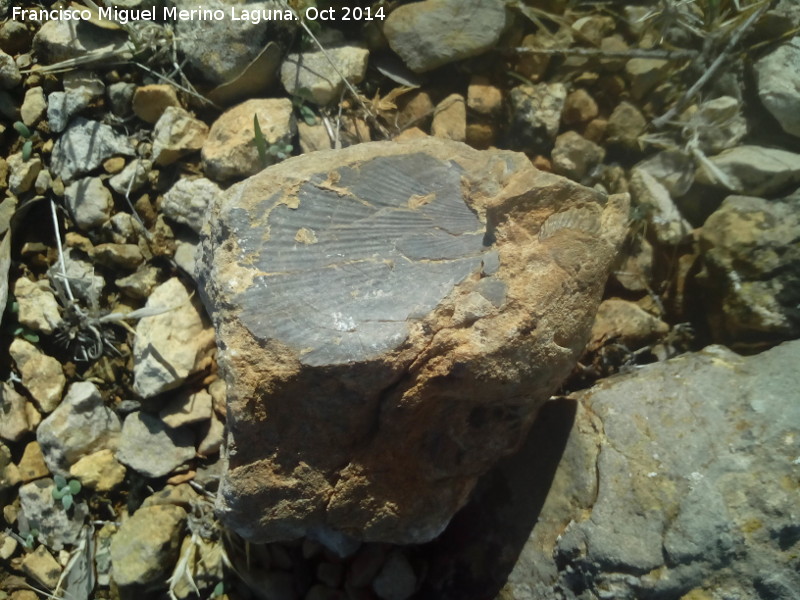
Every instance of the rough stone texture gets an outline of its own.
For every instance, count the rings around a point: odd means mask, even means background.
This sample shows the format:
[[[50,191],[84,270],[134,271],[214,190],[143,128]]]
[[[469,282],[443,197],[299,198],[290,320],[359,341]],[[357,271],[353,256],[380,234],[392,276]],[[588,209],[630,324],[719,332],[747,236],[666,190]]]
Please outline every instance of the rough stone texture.
[[[203,79],[213,84],[221,84],[230,81],[243,72],[250,62],[257,57],[269,40],[274,38],[280,29],[291,31],[297,27],[297,22],[293,20],[233,20],[229,18],[230,11],[244,9],[260,14],[261,10],[273,10],[285,8],[278,1],[248,2],[245,7],[235,0],[204,0],[202,7],[208,9],[222,9],[226,15],[225,19],[205,21],[200,28],[197,21],[187,20],[178,20],[175,25],[176,40],[179,51],[187,58],[189,67]],[[172,3],[180,9],[188,10],[197,9],[198,5],[197,0],[177,0]]]
[[[209,130],[205,123],[193,117],[185,110],[179,107],[171,106],[165,109],[154,128],[153,135],[153,159],[157,165],[167,165],[173,163],[183,156],[199,150],[203,147]]]
[[[72,118],[104,95],[105,87],[103,82],[97,75],[81,71],[64,74],[64,91],[51,92],[48,96],[47,109],[48,125],[53,132],[60,132],[64,130]]]
[[[213,346],[213,329],[207,325],[200,311],[179,279],[173,278],[155,288],[147,303],[146,307],[165,309],[164,313],[140,319],[137,325],[133,351],[134,390],[141,396],[146,398],[180,386],[190,374],[201,368],[204,359]]]
[[[58,327],[62,320],[58,303],[53,293],[46,284],[35,283],[26,277],[20,277],[14,284],[14,296],[19,304],[18,319],[19,323],[34,330],[50,335]]]
[[[630,180],[630,190],[634,206],[641,208],[648,225],[652,228],[659,243],[666,245],[676,245],[684,242],[691,231],[691,226],[682,216],[665,186],[660,183],[647,171],[639,168],[633,168]]]
[[[747,598],[762,600],[795,597],[800,585],[798,566],[797,487],[797,433],[800,426],[800,405],[796,401],[799,378],[800,342],[793,341],[747,359],[718,346],[603,381],[588,391],[549,405],[547,427],[536,425],[520,456],[508,461],[492,485],[508,491],[502,511],[511,518],[511,504],[517,503],[516,526],[536,523],[498,600],[564,599]],[[523,491],[524,481],[541,481],[541,455],[559,444],[564,450],[548,459],[558,466],[545,500]],[[492,548],[485,538],[474,538],[475,547],[462,541],[463,549]],[[495,597],[469,593],[454,596],[442,595],[443,600]],[[493,555],[515,555],[520,550],[492,547]],[[557,431],[574,422],[568,438]]]
[[[157,122],[165,110],[169,107],[181,107],[175,88],[168,84],[152,84],[138,87],[135,92],[132,99],[132,109],[135,115],[144,121],[153,124]]]
[[[80,229],[87,231],[99,226],[109,219],[113,205],[113,199],[111,193],[105,186],[99,177],[86,177],[72,183],[65,190],[65,200],[75,223]]]
[[[800,336],[800,245],[796,242],[800,237],[800,192],[782,200],[770,200],[741,196],[729,196],[702,226],[700,238],[704,268],[698,277],[705,292],[702,296],[706,303],[708,318],[715,341],[730,344],[735,342],[752,343],[790,339]]]
[[[45,354],[32,344],[20,338],[15,338],[9,348],[9,352],[19,371],[23,385],[31,395],[39,408],[44,413],[48,413],[55,409],[61,400],[61,394],[66,382],[60,362],[54,358]]]
[[[51,157],[51,170],[55,177],[61,176],[64,181],[70,180],[77,175],[86,173],[98,167],[107,159],[115,155],[124,155],[129,156],[135,153],[130,141],[122,134],[115,131],[109,126],[97,121],[91,121],[78,116],[58,139],[55,143]]]
[[[202,226],[204,215],[208,207],[220,191],[219,186],[210,180],[205,178],[191,179],[181,178],[165,193],[161,207],[164,215],[177,222],[187,225],[194,231],[199,233]]]
[[[249,100],[226,111],[212,124],[207,140],[202,149],[202,156],[204,171],[211,179],[222,181],[252,175],[263,169],[255,142],[254,115],[258,118],[259,126],[267,145],[267,161],[277,162],[277,156],[269,152],[269,147],[281,143],[290,143],[296,128],[291,101],[285,98],[278,99],[257,99]]]
[[[586,139],[576,132],[568,131],[557,137],[552,153],[553,168],[556,173],[566,176],[581,183],[586,177],[591,175],[593,170],[602,162],[605,156],[605,150],[600,146]]]
[[[741,140],[747,133],[748,128],[747,121],[742,113],[742,102],[736,98],[729,96],[721,96],[702,103],[696,109],[687,111],[688,117],[686,121],[688,128],[697,132],[700,149],[708,155],[716,154],[738,145]]]
[[[156,478],[166,475],[193,458],[195,453],[194,437],[191,431],[185,428],[171,429],[157,417],[141,411],[128,415],[124,422],[116,455],[118,460],[147,477]]]
[[[52,473],[67,476],[71,465],[83,456],[104,448],[114,448],[120,431],[120,422],[118,416],[109,408],[104,405],[100,392],[92,382],[78,382],[71,385],[61,404],[39,425],[36,434],[43,451],[47,465]]]
[[[69,470],[70,476],[79,480],[83,486],[101,492],[110,491],[123,482],[126,472],[125,467],[116,460],[111,449],[106,448],[81,458],[72,465]]]
[[[122,30],[101,29],[81,20],[54,20],[46,21],[37,32],[33,40],[33,49],[36,56],[46,64],[49,64],[85,55],[91,52],[103,48],[110,51],[109,45],[118,51],[128,41],[127,33]]]
[[[4,382],[0,384],[0,438],[11,441],[18,441],[28,432],[32,431],[36,424],[31,422],[30,410],[26,407],[27,401],[24,397],[15,390],[11,384]]]
[[[436,137],[446,139],[463,142],[466,138],[466,122],[467,118],[465,98],[459,94],[451,94],[442,100],[435,109],[431,126],[431,134]]]
[[[38,539],[54,550],[60,550],[63,546],[75,544],[79,538],[84,522],[89,513],[87,505],[83,502],[77,502],[69,512],[65,511],[60,503],[56,503],[52,495],[55,485],[53,480],[49,478],[44,478],[22,485],[19,489],[20,510],[20,530],[38,529],[39,533]]]
[[[171,505],[156,505],[141,508],[124,522],[112,540],[111,547],[112,575],[116,584],[123,587],[134,586],[144,586],[158,582],[169,573],[177,561],[182,533],[185,527],[186,513],[182,507]]]
[[[118,193],[124,196],[141,189],[148,181],[149,174],[152,169],[152,161],[145,159],[136,159],[129,162],[120,172],[109,178],[108,182],[110,187]]]
[[[22,76],[19,69],[16,64],[13,57],[0,50],[0,89],[10,89],[16,87],[22,80]]]
[[[28,191],[32,188],[37,177],[42,169],[43,165],[41,159],[37,157],[27,160],[23,160],[21,152],[9,155],[7,159],[7,166],[10,172],[8,178],[8,188],[15,194],[20,195]]]
[[[399,7],[387,17],[383,30],[391,48],[402,58],[409,68],[418,73],[429,71],[445,64],[480,54],[496,45],[508,21],[505,4],[500,0],[476,0],[466,3],[461,0],[426,0],[418,3]]]
[[[336,545],[335,531],[368,540],[419,542],[436,536],[469,494],[478,475],[517,444],[541,404],[568,373],[586,341],[605,280],[627,221],[627,198],[619,196],[608,198],[560,177],[536,171],[524,155],[504,151],[480,152],[458,143],[431,138],[407,143],[377,142],[293,158],[226,190],[213,206],[205,235],[200,279],[220,340],[219,360],[228,384],[229,447],[227,472],[218,495],[218,510],[228,526],[254,541],[296,538],[308,533]]]
[[[759,60],[754,66],[753,71],[756,77],[759,97],[766,108],[776,119],[785,131],[795,136],[800,136],[800,37],[794,37]]]
[[[728,187],[734,193],[757,196],[774,194],[794,184],[800,183],[800,154],[774,148],[750,145],[743,145],[723,152],[716,156],[710,157],[711,162],[723,173],[729,185],[723,185],[702,167],[697,170],[697,180],[702,183],[708,183],[722,187]]]
[[[282,63],[280,76],[282,84],[290,95],[296,95],[320,105],[326,105],[335,100],[339,100],[345,87],[345,79],[354,84],[361,83],[366,73],[369,50],[358,46],[340,46],[338,47],[326,47],[326,52],[314,51],[289,54]]]
[[[643,133],[647,125],[647,121],[638,108],[629,102],[623,101],[616,106],[609,117],[607,127],[607,139],[610,144],[619,144],[626,147],[633,148],[638,147],[638,136]]]
[[[533,85],[525,84],[512,89],[509,96],[512,109],[512,122],[510,127],[509,142],[513,148],[527,152],[545,152],[551,150],[558,131],[562,112],[567,94],[565,85],[561,83],[541,83]]]
[[[669,332],[669,326],[634,303],[616,298],[609,298],[600,304],[587,348],[590,352],[610,342],[622,344],[630,350],[634,350],[654,341]]]
[[[47,105],[42,86],[36,86],[26,91],[23,103],[20,109],[20,118],[27,126],[34,126],[42,117],[47,109]]]

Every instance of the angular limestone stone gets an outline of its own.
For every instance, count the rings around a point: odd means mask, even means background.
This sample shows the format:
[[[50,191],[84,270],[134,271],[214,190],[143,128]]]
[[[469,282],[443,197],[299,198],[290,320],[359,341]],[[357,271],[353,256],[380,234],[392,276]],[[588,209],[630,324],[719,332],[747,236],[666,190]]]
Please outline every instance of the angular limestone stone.
[[[376,142],[292,158],[232,187],[216,199],[205,228],[200,269],[201,288],[216,325],[220,351],[218,357],[228,385],[228,464],[218,497],[218,508],[227,526],[254,541],[293,539],[307,534],[335,544],[339,533],[370,541],[421,542],[436,536],[466,499],[476,480],[496,459],[514,449],[542,404],[569,372],[586,341],[612,259],[626,227],[627,197],[607,197],[557,176],[535,170],[524,155],[505,151],[479,152],[460,143],[429,138],[406,143]]]

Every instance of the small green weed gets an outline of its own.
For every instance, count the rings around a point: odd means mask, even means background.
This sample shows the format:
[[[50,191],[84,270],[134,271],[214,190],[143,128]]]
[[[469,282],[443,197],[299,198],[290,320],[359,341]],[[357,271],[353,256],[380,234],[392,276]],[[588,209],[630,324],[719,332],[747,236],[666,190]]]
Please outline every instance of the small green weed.
[[[74,498],[81,490],[81,485],[79,481],[74,479],[67,481],[62,475],[55,475],[54,478],[55,486],[52,491],[52,495],[55,500],[60,500],[65,511],[68,510],[74,505]]]

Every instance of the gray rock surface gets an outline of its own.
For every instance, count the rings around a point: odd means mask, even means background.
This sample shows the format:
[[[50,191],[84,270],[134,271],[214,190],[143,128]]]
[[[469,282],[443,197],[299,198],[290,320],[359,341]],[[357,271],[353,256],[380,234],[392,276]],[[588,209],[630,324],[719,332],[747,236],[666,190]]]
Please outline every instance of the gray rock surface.
[[[800,237],[800,193],[796,193],[780,201],[742,196],[729,196],[704,224],[700,233],[703,270],[697,275],[703,290],[709,323],[715,341],[728,344],[735,343],[745,344],[790,339],[800,336],[800,247],[797,242]]]
[[[103,48],[108,50],[121,48],[128,42],[127,34],[122,30],[100,29],[82,21],[53,19],[45,22],[35,35],[33,41],[33,49],[36,56],[46,64],[50,64],[84,55],[89,52]]]
[[[44,456],[45,462],[52,473],[68,477],[69,467],[83,456],[105,448],[115,448],[120,429],[120,421],[114,411],[104,405],[101,393],[92,382],[77,382],[70,386],[62,402],[38,427],[36,435]]]
[[[194,435],[187,428],[171,429],[161,419],[146,412],[138,411],[127,416],[123,424],[116,453],[117,460],[147,477],[154,478],[165,476],[193,458],[195,454]]]
[[[69,512],[65,511],[61,503],[54,500],[52,493],[55,485],[52,479],[44,478],[22,485],[19,490],[20,509],[20,530],[26,533],[35,527],[39,532],[39,540],[54,550],[59,550],[66,546],[76,544],[85,520],[89,514],[89,510],[85,502],[76,502]]]
[[[0,384],[0,415],[2,415],[2,419],[0,419],[0,438],[10,441],[19,441],[24,435],[33,430],[36,423],[31,422],[32,415],[30,410],[27,406],[27,402],[26,398],[17,392],[11,384],[4,382]]]
[[[122,134],[117,132],[109,126],[97,121],[92,121],[78,116],[67,128],[55,143],[51,158],[51,170],[55,176],[60,176],[65,181],[71,180],[77,175],[85,174],[101,165],[106,159],[116,155],[130,156],[134,154],[134,150],[129,140]]]
[[[311,51],[289,54],[282,63],[280,74],[282,84],[290,95],[296,95],[323,106],[340,99],[345,87],[345,79],[355,85],[362,81],[366,73],[369,51],[363,47],[342,45],[335,47],[325,47],[325,51]]]
[[[208,207],[220,191],[219,186],[210,180],[205,178],[191,179],[181,178],[165,193],[161,207],[164,215],[177,222],[188,226],[198,234],[202,226],[205,213]]]
[[[576,132],[572,131],[567,131],[556,138],[552,154],[554,172],[568,177],[581,183],[602,162],[605,156],[605,150],[600,146],[586,139]]]
[[[723,152],[716,156],[710,157],[711,162],[724,174],[727,184],[720,183],[703,168],[698,169],[697,180],[701,182],[729,188],[733,193],[757,196],[774,194],[793,184],[800,183],[800,154],[779,149],[752,145],[742,145]]]
[[[137,325],[133,351],[134,390],[142,397],[147,398],[180,386],[190,374],[198,370],[213,346],[214,333],[211,327],[207,325],[203,316],[181,281],[175,277],[154,289],[145,306],[155,309],[163,309],[164,313],[140,319]]]
[[[284,5],[276,1],[249,2],[244,6],[234,0],[207,0],[202,6],[207,9],[223,9],[226,14],[226,19],[205,21],[202,27],[198,27],[197,21],[181,20],[176,22],[176,39],[179,50],[186,56],[190,69],[211,84],[222,84],[234,79],[257,57],[269,40],[274,38],[278,31],[291,31],[297,27],[296,21],[292,20],[265,19],[233,20],[229,18],[232,7],[239,10],[257,11],[283,9]],[[177,0],[173,3],[180,9],[190,10],[198,7],[196,0]]]
[[[64,197],[74,222],[80,229],[87,231],[99,226],[109,219],[113,206],[113,199],[110,192],[99,177],[86,177],[75,181],[66,187]]]
[[[64,91],[53,92],[48,95],[47,110],[48,123],[52,131],[61,132],[66,128],[70,120],[94,101],[102,97],[105,91],[105,85],[99,77],[93,74],[80,72],[68,73],[64,75]]]
[[[800,381],[796,367],[800,354],[800,342],[795,341],[747,358],[717,346],[603,381],[590,390],[558,402],[564,415],[574,414],[574,423],[542,510],[524,518],[537,520],[498,600],[594,599],[612,597],[622,600],[661,598],[789,598],[798,589],[796,495],[797,449],[793,441],[800,427],[800,405],[795,401]],[[539,440],[530,438],[517,464],[506,463],[512,497],[533,463],[530,459],[553,442],[543,430]]]
[[[402,58],[409,68],[418,73],[429,71],[445,64],[477,55],[495,46],[509,21],[504,1],[500,0],[475,0],[465,4],[462,0],[425,0],[421,2],[398,7],[387,17],[383,30],[391,48]]]
[[[753,71],[756,77],[759,98],[766,108],[776,119],[787,133],[800,137],[800,37],[795,37],[782,44],[755,63]]]
[[[109,178],[108,183],[111,188],[119,194],[123,195],[130,194],[139,190],[147,183],[149,174],[152,169],[152,161],[145,159],[136,159],[129,162],[120,172]]]
[[[509,131],[510,138],[509,142],[513,148],[527,152],[534,152],[545,153],[551,149],[555,140],[560,124],[561,115],[567,95],[566,87],[561,83],[542,83],[534,85],[526,84],[512,88],[509,96],[512,112],[512,121]]]
[[[631,171],[630,184],[630,189],[633,205],[640,209],[649,226],[653,231],[658,242],[665,245],[676,245],[686,241],[692,229],[690,224],[682,216],[666,187],[662,184],[646,170],[636,167]]]
[[[187,111],[181,108],[172,106],[165,109],[154,128],[153,135],[153,159],[157,165],[165,165],[172,164],[180,158],[202,148],[208,134],[208,127],[201,121],[195,118]]]
[[[151,584],[159,582],[170,573],[178,559],[178,551],[180,547],[181,535],[186,525],[186,513],[183,508],[173,505],[154,505],[140,508],[124,522],[112,540],[111,547],[112,575],[116,584],[122,587],[136,586],[140,590]]]
[[[16,87],[21,82],[22,78],[20,71],[15,62],[13,57],[0,50],[0,89],[10,89]]]
[[[296,538],[308,533],[320,539],[333,539],[341,532],[360,539],[405,542],[428,540],[438,534],[468,495],[478,474],[514,447],[539,406],[571,368],[586,340],[603,286],[627,219],[627,198],[604,196],[556,176],[536,171],[524,155],[507,152],[480,152],[458,143],[429,138],[409,143],[369,143],[292,158],[226,190],[213,205],[204,241],[200,280],[220,340],[219,360],[228,385],[229,445],[228,468],[218,496],[218,508],[227,525],[254,541]]]
[[[20,195],[28,191],[32,188],[37,177],[42,169],[43,163],[39,157],[34,157],[27,160],[23,160],[21,151],[8,156],[7,161],[7,165],[10,172],[8,178],[8,189],[15,194]]]

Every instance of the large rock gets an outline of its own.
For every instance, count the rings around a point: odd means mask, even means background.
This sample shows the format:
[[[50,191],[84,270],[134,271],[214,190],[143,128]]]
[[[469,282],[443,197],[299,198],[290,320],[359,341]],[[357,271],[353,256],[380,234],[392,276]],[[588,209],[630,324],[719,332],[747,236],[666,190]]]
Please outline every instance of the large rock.
[[[766,108],[776,119],[785,131],[795,136],[800,136],[800,37],[796,37],[781,45],[758,61],[755,66],[754,73],[756,77],[759,97]]]
[[[205,231],[200,271],[201,287],[217,328],[220,364],[227,380],[229,425],[228,466],[218,497],[218,509],[227,525],[253,541],[292,539],[308,534],[335,544],[337,531],[368,540],[417,543],[436,536],[466,499],[479,475],[518,444],[542,403],[568,373],[585,344],[610,265],[626,227],[627,198],[607,197],[557,176],[537,171],[523,155],[504,151],[480,152],[459,143],[428,138],[407,143],[369,143],[292,158],[226,190],[213,204]]]
[[[398,7],[386,19],[384,33],[391,47],[413,71],[420,73],[431,70],[448,63],[477,55],[491,48],[495,47],[509,19],[505,4],[502,0],[476,0],[466,3],[461,0],[426,0],[421,2]]]
[[[520,455],[508,461],[492,480],[494,489],[505,489],[503,505],[483,504],[484,514],[504,514],[507,523],[492,523],[492,541],[477,534],[473,543],[460,539],[462,554],[468,561],[496,557],[516,556],[521,533],[532,530],[498,600],[571,599],[715,598],[720,591],[725,597],[759,599],[794,598],[800,586],[797,564],[797,433],[800,428],[800,405],[796,400],[800,379],[796,366],[800,357],[800,342],[793,341],[753,357],[742,357],[718,346],[609,379],[572,399],[549,403]],[[551,468],[546,462],[559,461],[549,491],[533,490],[530,483]],[[466,600],[495,596],[472,586],[469,592],[438,598]],[[506,525],[506,548],[493,545],[499,530]]]
[[[702,296],[714,340],[726,344],[774,343],[800,336],[800,243],[800,192],[778,201],[745,196],[729,196],[707,220],[701,229],[702,269],[696,277],[704,290]]]

